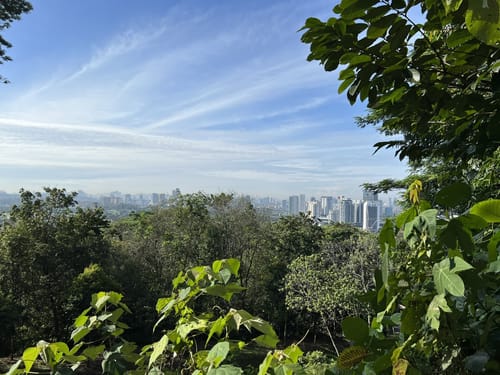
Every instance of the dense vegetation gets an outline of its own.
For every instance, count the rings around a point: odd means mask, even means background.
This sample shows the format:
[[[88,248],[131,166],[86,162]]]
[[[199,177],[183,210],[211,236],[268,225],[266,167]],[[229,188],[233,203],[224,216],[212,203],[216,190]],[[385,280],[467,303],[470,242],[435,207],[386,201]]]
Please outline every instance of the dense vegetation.
[[[0,317],[4,322],[0,345],[3,354],[14,353],[42,338],[51,342],[65,340],[73,329],[74,318],[87,306],[92,294],[104,290],[120,291],[134,316],[122,318],[129,327],[122,337],[144,345],[154,339],[153,327],[159,316],[155,308],[158,298],[170,295],[173,290],[172,280],[178,280],[179,272],[204,264],[211,264],[218,259],[238,259],[238,286],[231,291],[239,294],[232,299],[232,306],[257,313],[271,323],[281,339],[288,341],[300,339],[308,330],[316,315],[324,316],[324,306],[308,306],[306,310],[297,307],[306,304],[311,297],[297,294],[292,282],[303,277],[299,261],[313,257],[328,257],[328,267],[348,274],[348,268],[358,269],[368,276],[376,267],[376,243],[374,235],[343,225],[320,227],[304,215],[283,218],[273,222],[259,215],[247,200],[226,194],[212,195],[196,194],[179,196],[166,207],[159,207],[110,223],[104,217],[101,209],[82,209],[77,206],[76,195],[63,190],[47,188],[43,194],[21,191],[21,203],[13,208],[0,233],[0,290],[1,302]],[[323,285],[322,290],[340,302],[343,298],[352,301],[355,295],[366,290],[366,285],[346,284],[341,289],[339,284]],[[330,331],[334,335],[340,333],[341,315],[328,317],[310,333],[320,337]],[[193,304],[202,311],[210,311],[214,303],[212,299],[197,298]],[[227,302],[217,302],[222,312],[227,310]],[[341,292],[344,297],[334,297],[334,292]],[[316,283],[315,275],[310,275],[311,283]],[[295,307],[287,311],[292,301]]]
[[[311,46],[310,60],[319,60],[328,72],[341,67],[339,92],[346,90],[349,102],[366,101],[370,114],[358,120],[361,126],[374,126],[391,138],[375,146],[395,148],[398,156],[409,161],[419,179],[402,181],[385,180],[370,187],[381,191],[406,184],[407,209],[396,218],[387,220],[376,241],[368,234],[344,226],[318,227],[306,216],[286,217],[273,223],[258,215],[248,202],[223,194],[211,196],[200,194],[182,196],[166,208],[137,214],[116,223],[108,223],[99,209],[78,210],[73,194],[49,188],[44,195],[22,191],[20,207],[14,207],[0,234],[0,310],[2,349],[6,354],[45,339],[24,350],[22,359],[11,368],[10,374],[28,372],[39,357],[54,374],[74,374],[80,363],[99,359],[105,374],[166,374],[170,373],[231,374],[249,373],[268,374],[367,374],[500,373],[500,204],[499,195],[500,7],[496,0],[342,0],[334,9],[336,16],[326,21],[307,19],[302,39]],[[338,356],[332,361],[316,351],[305,356],[297,344],[282,347],[309,331],[329,336]],[[244,361],[256,344],[268,349],[260,364]],[[341,332],[351,345],[337,348],[336,335]],[[92,305],[78,315],[88,299]],[[285,344],[274,350],[281,338]]]

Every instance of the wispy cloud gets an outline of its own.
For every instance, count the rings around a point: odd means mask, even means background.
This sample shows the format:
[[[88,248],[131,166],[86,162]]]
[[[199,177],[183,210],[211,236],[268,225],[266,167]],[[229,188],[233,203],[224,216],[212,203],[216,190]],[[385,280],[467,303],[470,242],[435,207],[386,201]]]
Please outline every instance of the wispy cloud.
[[[355,129],[351,119],[360,109],[351,107],[336,95],[336,75],[323,72],[317,65],[306,62],[307,48],[299,42],[300,35],[296,32],[307,16],[317,16],[325,6],[323,1],[287,1],[264,4],[221,2],[163,4],[164,11],[153,17],[138,17],[144,9],[131,3],[123,6],[134,6],[129,21],[112,26],[104,33],[105,37],[84,48],[71,50],[81,53],[68,56],[61,45],[60,68],[45,72],[48,80],[41,82],[38,75],[19,92],[0,101],[0,173],[13,176],[10,186],[53,182],[91,190],[128,190],[168,189],[178,186],[189,191],[204,189],[231,189],[251,193],[270,193],[313,192],[315,188],[339,185],[355,189],[361,182],[382,178],[390,172],[403,173],[387,152],[373,158],[371,146],[379,136],[371,129]]]

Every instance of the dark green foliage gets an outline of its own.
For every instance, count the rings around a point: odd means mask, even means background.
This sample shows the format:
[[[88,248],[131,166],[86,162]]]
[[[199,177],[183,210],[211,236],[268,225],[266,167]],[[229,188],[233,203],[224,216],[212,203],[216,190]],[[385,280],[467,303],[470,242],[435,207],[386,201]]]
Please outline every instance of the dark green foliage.
[[[21,190],[21,203],[10,211],[10,219],[4,224],[0,233],[0,294],[12,302],[22,312],[21,317],[22,324],[17,327],[17,340],[28,340],[34,337],[56,338],[64,335],[70,323],[71,315],[80,310],[79,304],[73,308],[69,300],[74,299],[73,290],[74,282],[85,269],[93,263],[104,264],[109,256],[109,243],[104,239],[103,231],[108,224],[101,209],[84,210],[76,206],[75,193],[68,193],[64,190],[46,188],[44,194]],[[103,286],[96,286],[97,291]],[[93,291],[89,290],[87,295]]]
[[[247,295],[249,305],[265,318],[273,323],[282,337],[289,335],[292,331],[297,333],[295,336],[305,333],[307,325],[297,321],[298,316],[287,311],[285,303],[284,280],[287,271],[287,267],[293,260],[302,255],[310,255],[320,251],[323,237],[322,227],[317,226],[311,218],[302,214],[297,216],[289,216],[280,218],[277,222],[269,223],[266,246],[254,261],[255,272],[252,276]]]
[[[234,257],[241,260],[241,268],[240,272],[242,284],[249,288],[236,298],[235,303],[243,307],[251,306],[250,299],[253,292],[253,283],[258,277],[257,261],[266,248],[266,219],[258,216],[255,210],[248,201],[228,194],[208,195],[199,193],[180,196],[167,207],[155,209],[149,212],[144,212],[114,223],[110,232],[113,248],[114,276],[130,300],[130,306],[144,317],[142,329],[135,332],[134,341],[142,341],[138,336],[149,338],[156,313],[147,306],[152,306],[157,295],[167,292],[171,289],[170,280],[176,277],[179,271],[194,266],[200,262],[211,262],[220,257]],[[199,303],[206,303],[200,299]]]
[[[398,373],[476,373],[481,372],[496,373],[500,365],[498,348],[500,316],[498,309],[499,292],[498,287],[499,280],[498,224],[500,220],[500,200],[489,200],[477,203],[468,212],[456,217],[437,218],[437,210],[423,208],[424,201],[418,199],[419,183],[414,183],[409,194],[413,202],[413,207],[392,222],[388,221],[379,235],[379,240],[383,260],[375,289],[366,295],[376,313],[369,327],[348,317],[342,325],[345,336],[354,343],[356,350],[364,350],[363,361],[339,361],[339,366],[345,362],[356,373],[392,371]],[[396,249],[396,236],[401,236],[409,246],[407,257],[391,267]],[[449,195],[450,188],[445,188],[437,194],[443,206],[453,207],[461,203],[459,193]],[[459,192],[465,191],[460,185]]]
[[[322,229],[306,216],[286,217],[274,223],[259,215],[248,201],[228,194],[208,195],[199,193],[180,196],[167,207],[134,215],[127,219],[114,223],[110,232],[113,244],[114,276],[130,300],[130,306],[144,317],[144,328],[131,333],[143,337],[149,337],[154,318],[154,311],[146,307],[152,305],[154,296],[170,290],[169,280],[175,277],[181,269],[194,266],[199,261],[210,262],[221,257],[234,257],[241,261],[240,275],[242,284],[246,289],[235,297],[234,304],[257,312],[278,327],[279,333],[283,334],[287,319],[282,288],[287,265],[300,254],[309,254],[319,251],[323,235]],[[197,304],[210,303],[201,298]],[[135,342],[142,340],[134,335]]]
[[[360,126],[374,125],[391,139],[375,144],[377,148],[394,148],[401,159],[408,159],[414,175],[403,181],[386,180],[366,186],[379,192],[410,185],[406,195],[409,208],[393,221],[388,221],[380,234],[381,270],[375,273],[376,288],[365,296],[377,313],[366,336],[366,326],[346,323],[345,334],[356,345],[341,354],[337,365],[354,373],[498,373],[500,366],[498,359],[499,318],[498,303],[498,230],[500,201],[491,198],[498,198],[499,190],[498,158],[500,139],[499,117],[500,99],[499,81],[500,73],[500,8],[497,1],[442,0],[436,1],[342,0],[334,9],[336,16],[325,22],[311,18],[306,21],[302,40],[311,46],[310,60],[319,60],[328,72],[341,67],[339,92],[347,91],[347,97],[351,104],[358,100],[365,101],[371,113],[357,121]],[[403,240],[406,256],[402,256],[398,238]],[[423,181],[409,182],[417,176]]]
[[[0,4],[0,32],[5,29],[9,28],[12,22],[20,19],[22,14],[30,12],[32,9],[32,5],[28,1],[22,0],[3,0]],[[6,48],[10,48],[13,46],[8,41],[3,38],[0,33],[0,64],[6,61],[10,61],[11,59],[6,53]],[[8,80],[0,75],[0,81],[4,83],[8,83]]]
[[[310,45],[312,51],[307,59],[320,61],[328,72],[341,67],[339,92],[347,91],[347,97],[352,104],[357,100],[367,101],[367,107],[375,111],[373,116],[361,124],[380,124],[379,129],[384,135],[401,137],[376,143],[375,147],[395,148],[399,157],[418,163],[429,158],[443,159],[463,168],[472,159],[485,160],[496,150],[500,139],[499,120],[500,96],[499,83],[500,67],[498,3],[494,0],[484,1],[430,1],[420,0],[400,2],[384,0],[357,1],[343,0],[333,10],[338,15],[324,22],[310,17],[306,22],[302,40]],[[426,21],[422,24],[415,19],[415,13],[421,11]]]

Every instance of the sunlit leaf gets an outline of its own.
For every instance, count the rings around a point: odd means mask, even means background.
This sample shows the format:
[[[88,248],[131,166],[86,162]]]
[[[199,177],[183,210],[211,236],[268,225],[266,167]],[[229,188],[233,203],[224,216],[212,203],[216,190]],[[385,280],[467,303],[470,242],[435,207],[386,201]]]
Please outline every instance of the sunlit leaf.
[[[489,223],[496,223],[500,222],[500,199],[490,199],[492,200],[483,201],[476,204],[470,209],[470,213],[479,216]]]

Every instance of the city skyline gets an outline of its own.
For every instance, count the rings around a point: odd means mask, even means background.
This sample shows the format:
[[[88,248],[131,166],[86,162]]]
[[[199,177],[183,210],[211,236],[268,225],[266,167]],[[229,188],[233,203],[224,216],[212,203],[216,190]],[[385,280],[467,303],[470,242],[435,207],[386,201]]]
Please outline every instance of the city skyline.
[[[0,170],[3,190],[14,193],[21,188],[40,191],[46,185],[97,194],[120,190],[136,193],[170,190],[178,186],[185,194],[200,191],[209,193],[226,192],[284,197],[301,192],[309,196],[323,194],[344,195],[361,190],[360,184],[388,178],[402,178],[406,173],[406,165],[393,156],[393,152],[383,150],[374,155],[372,145],[385,138],[372,128],[357,129],[353,117],[365,114],[363,104],[349,105],[345,96],[337,95],[337,72],[327,73],[316,63],[307,63],[308,47],[300,42],[300,28],[309,16],[325,19],[331,15],[332,2],[321,0],[306,2],[295,0],[242,2],[203,2],[190,0],[179,3],[150,0],[147,7],[137,2],[112,0],[63,3],[55,0],[33,0],[34,10],[1,33],[14,46],[6,52],[15,60],[2,65],[1,73],[13,83],[0,87]]]

